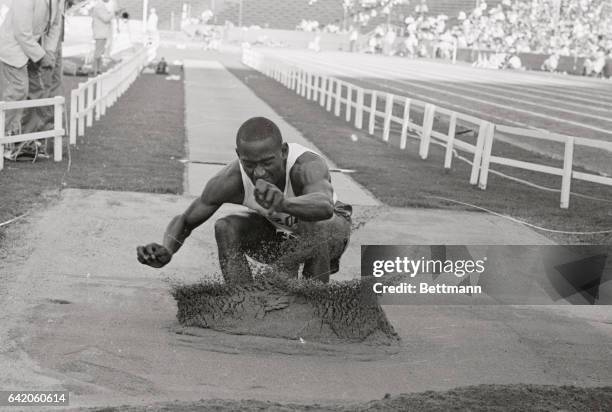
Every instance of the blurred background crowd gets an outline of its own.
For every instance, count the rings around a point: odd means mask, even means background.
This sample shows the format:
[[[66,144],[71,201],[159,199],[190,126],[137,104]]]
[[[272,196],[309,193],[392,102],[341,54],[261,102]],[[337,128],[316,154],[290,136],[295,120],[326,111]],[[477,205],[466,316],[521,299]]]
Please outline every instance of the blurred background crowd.
[[[475,60],[475,65],[496,68],[521,68],[520,53],[544,54],[550,56],[542,65],[543,70],[556,71],[560,56],[582,58],[585,75],[602,75],[606,59],[612,58],[612,2],[605,0],[509,0],[495,1],[491,4],[484,0],[474,2],[474,8],[451,15],[442,14],[432,15],[429,11],[427,0],[419,0],[416,4],[402,0],[375,2],[361,2],[362,7],[350,16],[351,25],[343,28],[336,22],[321,27],[317,21],[305,20],[298,26],[297,30],[338,32],[344,30],[351,33],[352,50],[412,57],[426,57],[451,58],[455,49],[471,49],[485,52],[486,58]],[[409,12],[404,14],[393,11],[399,6],[406,10],[407,3]],[[371,22],[376,20],[380,23],[372,28]]]

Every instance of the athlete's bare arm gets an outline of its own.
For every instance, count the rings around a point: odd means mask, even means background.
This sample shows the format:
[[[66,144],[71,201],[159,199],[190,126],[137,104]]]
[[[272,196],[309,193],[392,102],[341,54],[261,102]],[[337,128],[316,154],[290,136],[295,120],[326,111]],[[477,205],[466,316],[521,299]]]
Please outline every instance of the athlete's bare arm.
[[[174,217],[168,225],[163,238],[162,245],[155,243],[137,247],[137,255],[139,262],[157,268],[165,266],[171,259],[172,255],[178,251],[192,231],[204,223],[225,203],[231,203],[242,204],[244,193],[238,161],[233,161],[208,181],[201,196],[192,202],[183,214]]]
[[[283,193],[275,186],[262,180],[256,181],[256,200],[264,207],[289,214],[305,221],[317,221],[329,219],[333,216],[333,190],[328,167],[325,161],[319,156],[307,151],[298,158],[290,173],[290,177],[296,197],[285,199]]]

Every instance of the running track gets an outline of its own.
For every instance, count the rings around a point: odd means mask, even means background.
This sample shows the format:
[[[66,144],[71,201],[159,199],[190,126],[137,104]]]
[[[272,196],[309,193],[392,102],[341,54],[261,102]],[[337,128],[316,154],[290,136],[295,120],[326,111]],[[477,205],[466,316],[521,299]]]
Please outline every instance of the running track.
[[[366,88],[391,92],[397,95],[411,97],[500,124],[521,127],[533,127],[564,134],[607,141],[612,141],[612,81],[608,80],[534,72],[506,71],[476,68],[461,63],[454,65],[446,62],[375,55],[337,52],[326,52],[316,53],[300,50],[267,49],[261,50],[266,55],[295,63],[304,68],[341,78]],[[594,166],[608,163],[612,164],[612,153],[604,152],[605,159],[593,159]],[[599,167],[593,167],[605,173],[610,172]]]

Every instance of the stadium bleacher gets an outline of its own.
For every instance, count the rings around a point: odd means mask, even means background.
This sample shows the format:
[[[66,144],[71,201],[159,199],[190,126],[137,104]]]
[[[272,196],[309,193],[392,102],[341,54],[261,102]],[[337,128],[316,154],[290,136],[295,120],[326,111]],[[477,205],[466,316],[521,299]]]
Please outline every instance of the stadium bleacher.
[[[179,27],[180,18],[183,4],[191,4],[191,16],[200,16],[203,11],[210,8],[211,0],[148,0],[149,8],[155,8],[159,18],[158,27],[161,30],[169,30],[171,27],[171,15],[174,11],[175,19],[175,29]],[[120,8],[124,8],[129,13],[131,17],[138,20],[142,19],[143,4],[142,0],[118,0],[118,4]],[[216,3],[224,3],[217,0]]]
[[[313,4],[309,4],[309,0],[243,0],[242,22],[245,27],[254,25],[276,29],[294,29],[303,20],[316,20],[322,25],[340,22],[345,18],[341,0],[319,0]],[[171,27],[170,19],[171,12],[175,12],[175,27],[177,27],[183,5],[188,3],[191,7],[191,16],[198,18],[204,10],[214,8],[215,12],[214,22],[221,25],[230,20],[236,26],[239,22],[239,0],[149,0],[149,7],[156,8],[159,19],[159,28],[165,30]],[[456,17],[460,11],[468,12],[473,9],[478,0],[428,0],[429,15],[445,14],[452,19]],[[142,0],[119,0],[119,6],[126,9],[134,18],[140,19],[142,15]],[[394,13],[394,19],[399,19],[414,12],[415,2],[410,4],[397,7]],[[486,3],[491,7],[496,6],[502,0],[490,0]],[[384,22],[384,18],[377,18],[372,23]]]

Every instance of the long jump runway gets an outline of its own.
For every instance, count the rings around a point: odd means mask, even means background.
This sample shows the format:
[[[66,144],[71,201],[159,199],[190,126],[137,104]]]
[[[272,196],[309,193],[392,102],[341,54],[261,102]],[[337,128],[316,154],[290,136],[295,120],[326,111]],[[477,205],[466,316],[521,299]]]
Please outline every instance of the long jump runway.
[[[325,52],[317,53],[299,50],[277,49],[257,49],[270,56],[294,63],[306,69],[339,77],[365,88],[384,91],[429,102],[445,108],[500,124],[525,128],[536,128],[573,136],[612,141],[612,81],[554,74],[475,68],[463,63],[453,65],[447,62],[342,52]],[[577,163],[592,170],[612,175],[612,153],[577,147],[575,153]],[[515,139],[536,150],[560,156],[562,145],[533,139]]]

